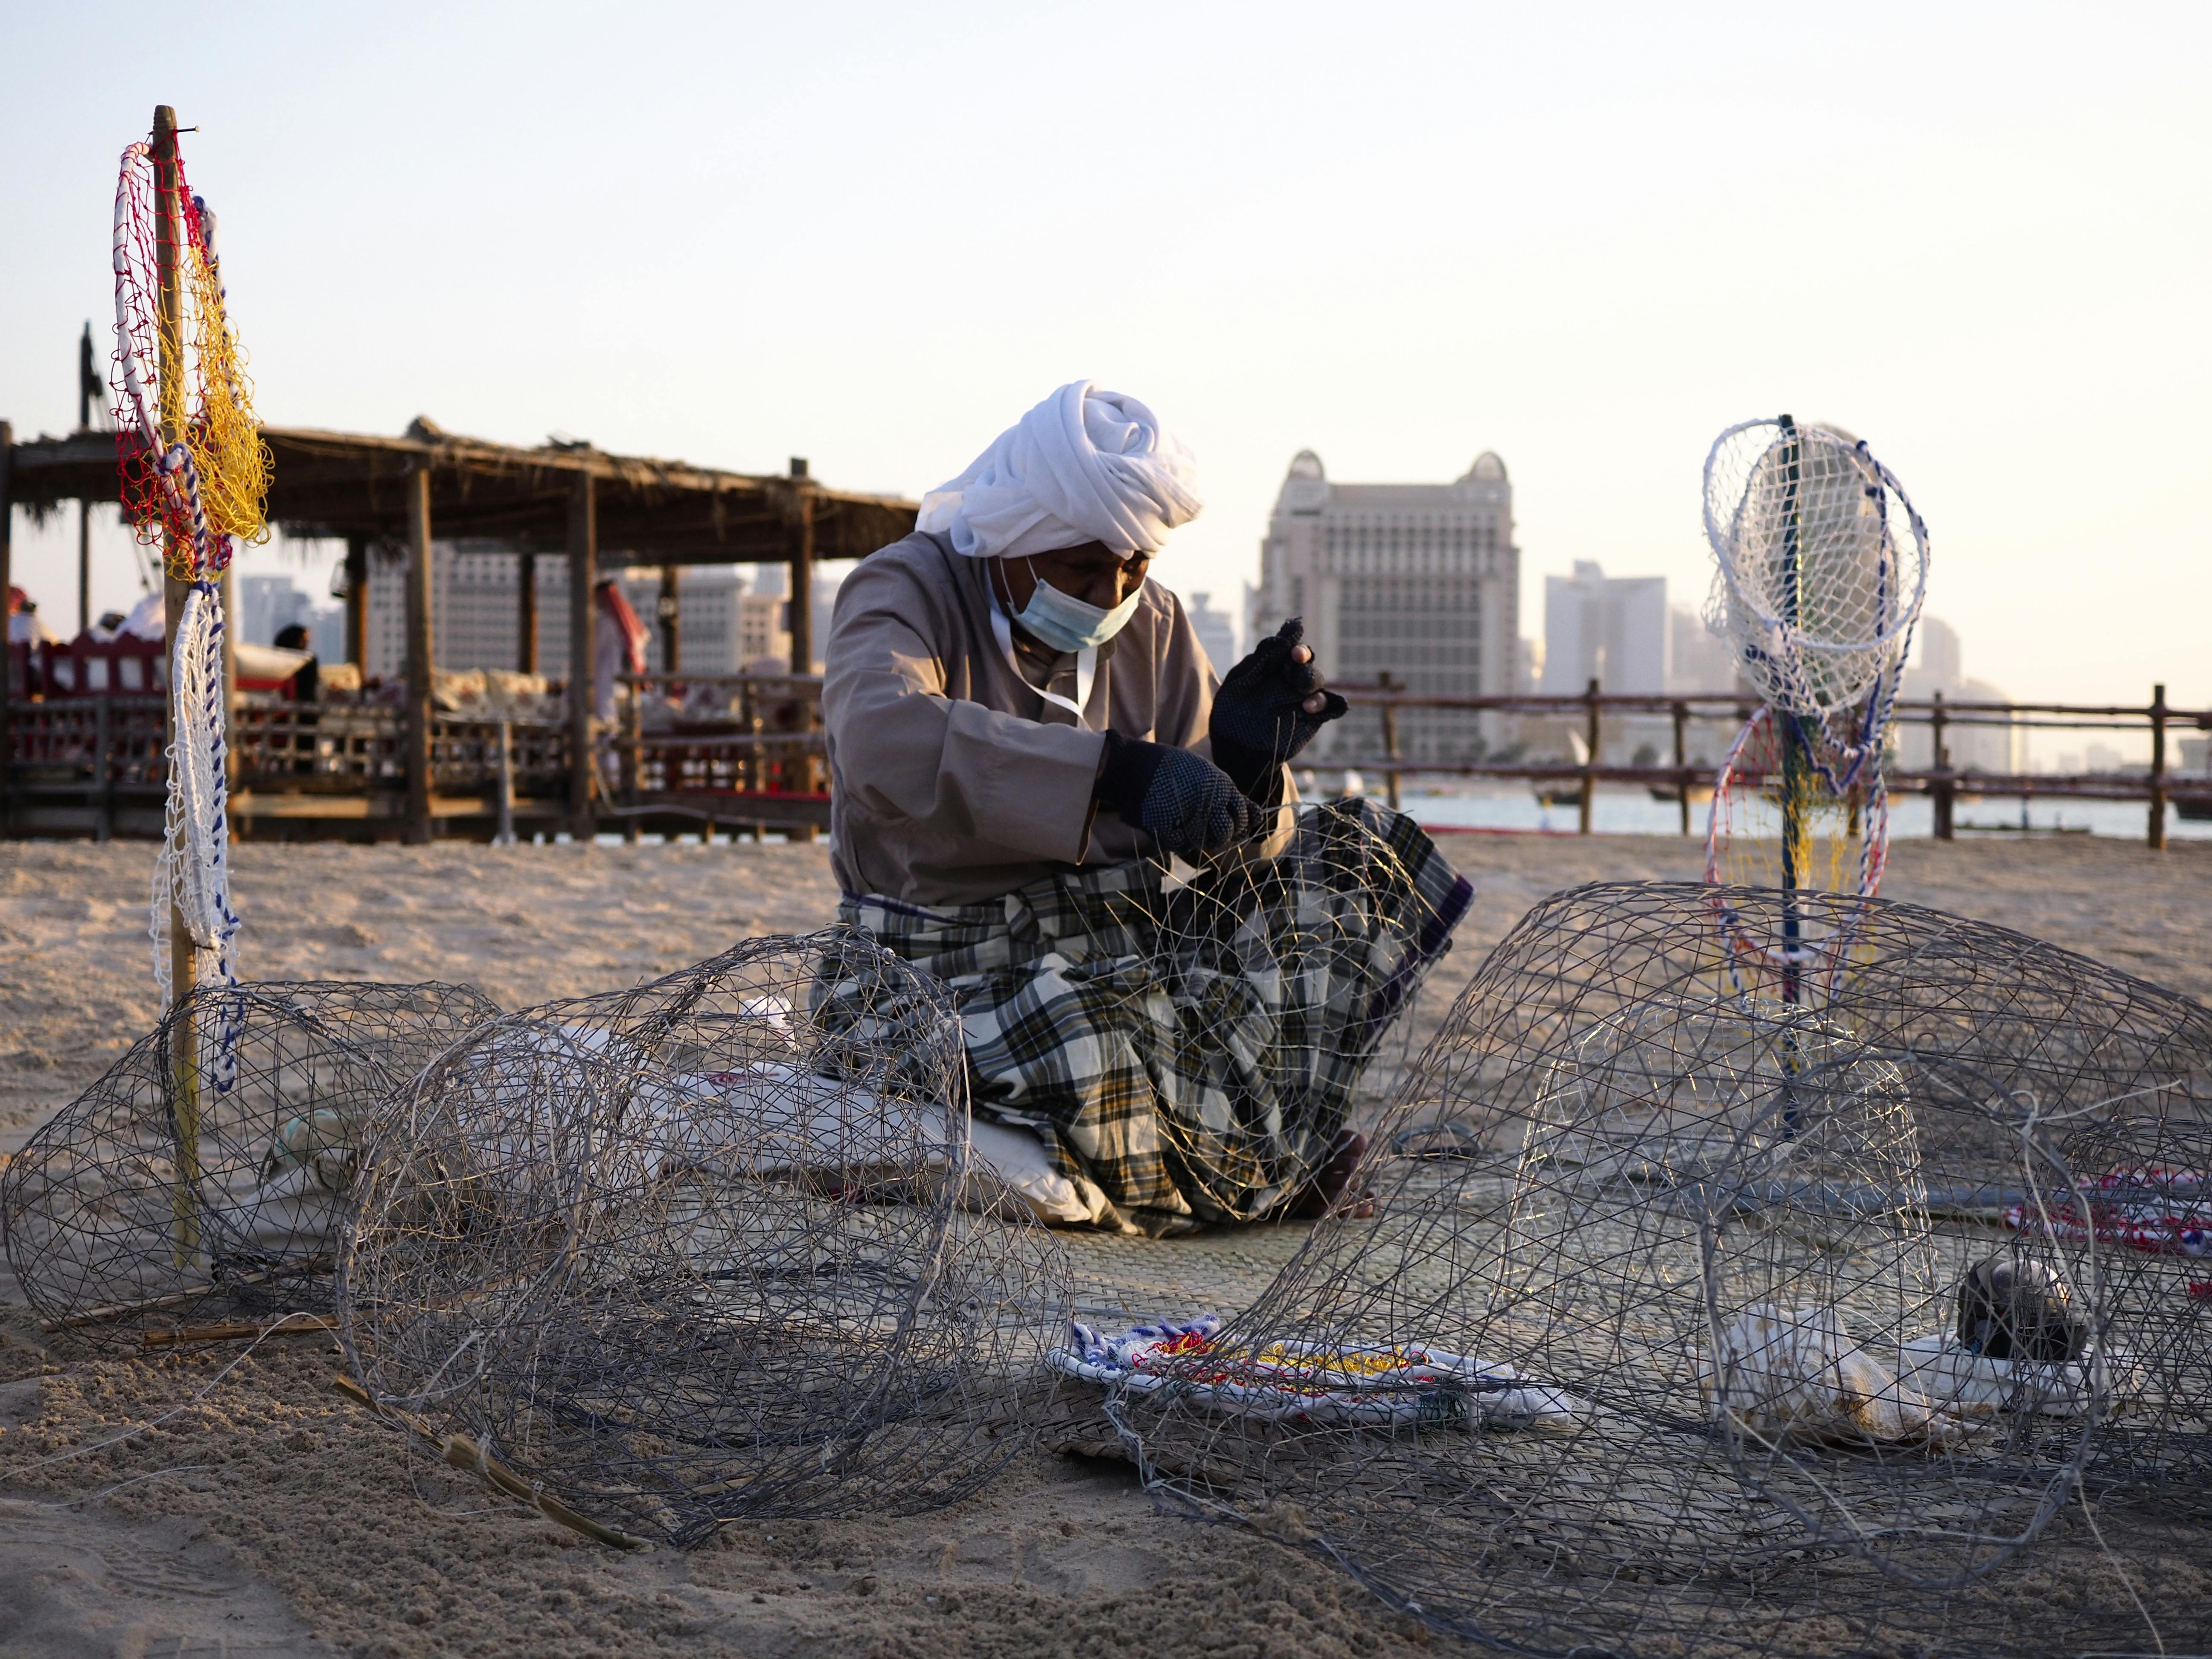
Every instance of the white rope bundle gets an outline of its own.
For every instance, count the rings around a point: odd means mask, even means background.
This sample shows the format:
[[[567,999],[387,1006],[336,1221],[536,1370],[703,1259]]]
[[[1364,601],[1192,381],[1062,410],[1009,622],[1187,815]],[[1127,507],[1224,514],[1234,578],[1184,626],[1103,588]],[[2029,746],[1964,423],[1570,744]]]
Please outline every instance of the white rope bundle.
[[[1719,567],[1705,614],[1707,625],[1732,641],[1739,671],[1767,703],[1790,714],[1821,717],[1854,707],[1873,690],[1881,703],[1876,729],[1887,724],[1887,706],[1924,598],[1928,556],[1926,529],[1894,476],[1859,441],[1823,426],[1797,423],[1786,416],[1741,422],[1720,434],[1706,459],[1704,483],[1704,524]]]
[[[156,977],[165,1002],[172,994],[170,934],[173,915],[180,920],[194,949],[228,983],[237,980],[230,947],[241,922],[229,902],[227,859],[228,836],[222,701],[222,644],[224,624],[217,589],[203,580],[190,587],[172,649],[171,721],[165,840],[153,879],[150,926]]]

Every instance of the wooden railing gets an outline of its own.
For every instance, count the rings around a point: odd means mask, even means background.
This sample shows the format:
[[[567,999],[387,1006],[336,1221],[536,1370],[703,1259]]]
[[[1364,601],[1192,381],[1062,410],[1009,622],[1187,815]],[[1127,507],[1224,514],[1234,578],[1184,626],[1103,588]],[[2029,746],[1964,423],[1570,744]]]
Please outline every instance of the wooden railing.
[[[1381,753],[1329,757],[1325,765],[1380,775],[1395,806],[1403,777],[1419,775],[1550,783],[1577,800],[1579,830],[1589,834],[1596,784],[1634,785],[1674,793],[1683,834],[1691,833],[1692,793],[1712,783],[1713,764],[1690,760],[1688,730],[1701,722],[1731,734],[1758,707],[1740,693],[1649,696],[1606,694],[1594,683],[1582,696],[1449,697],[1411,693],[1386,680],[1338,686],[1355,707],[1377,710]],[[772,825],[809,834],[829,820],[818,677],[641,675],[633,684],[682,702],[685,717],[668,727],[645,729],[635,697],[600,756],[595,811],[638,830],[684,821]],[[1929,796],[1938,837],[1954,834],[1954,805],[1962,793],[2144,802],[2148,844],[2162,847],[2169,805],[2212,807],[2212,775],[2172,771],[2167,739],[2177,728],[2212,731],[2212,711],[2169,708],[2161,685],[2146,706],[1911,701],[1898,705],[1898,723],[1929,729],[1931,767],[1887,773],[1892,793]],[[159,835],[166,771],[166,701],[156,695],[11,699],[9,728],[13,754],[0,804],[10,834]],[[404,710],[384,703],[242,701],[233,714],[234,792],[244,824],[264,818],[376,820],[395,813],[405,787]],[[516,817],[567,824],[570,735],[565,718],[501,720],[488,714],[439,714],[432,720],[431,777],[446,815],[510,831]],[[1948,740],[1971,727],[2148,733],[2152,761],[2142,774],[2018,774],[1954,769]],[[1583,743],[1581,757],[1506,760],[1413,758],[1402,752],[1397,716],[1412,708],[1567,720]],[[1604,761],[1607,736],[1626,718],[1664,719],[1673,737],[1671,762],[1641,765]]]
[[[1327,766],[1382,775],[1391,805],[1398,805],[1402,776],[1425,775],[1574,784],[1578,799],[1578,832],[1590,834],[1595,786],[1602,781],[1675,790],[1682,834],[1691,833],[1691,792],[1712,781],[1714,767],[1688,759],[1687,727],[1699,720],[1739,728],[1759,705],[1741,694],[1607,695],[1595,679],[1580,696],[1444,696],[1407,692],[1385,676],[1375,683],[1336,684],[1352,705],[1379,709],[1382,753],[1370,757],[1331,756]],[[1948,702],[1941,696],[1896,703],[1895,724],[1929,727],[1933,764],[1923,769],[1888,769],[1884,777],[1892,793],[1929,795],[1935,805],[1935,835],[1953,838],[1955,800],[1963,793],[2145,802],[2148,846],[2163,848],[2168,806],[2176,801],[2212,805],[2212,774],[2176,775],[2168,765],[2167,738],[2178,727],[2212,732],[2212,711],[2171,708],[2161,683],[2145,706]],[[2144,774],[2002,773],[1954,769],[1947,738],[1961,727],[2148,733],[2152,757]],[[1407,758],[1399,741],[1397,713],[1411,708],[1562,718],[1574,721],[1583,740],[1583,755],[1575,759],[1439,761]],[[1671,764],[1606,764],[1601,759],[1607,718],[1636,714],[1669,718],[1674,754]]]

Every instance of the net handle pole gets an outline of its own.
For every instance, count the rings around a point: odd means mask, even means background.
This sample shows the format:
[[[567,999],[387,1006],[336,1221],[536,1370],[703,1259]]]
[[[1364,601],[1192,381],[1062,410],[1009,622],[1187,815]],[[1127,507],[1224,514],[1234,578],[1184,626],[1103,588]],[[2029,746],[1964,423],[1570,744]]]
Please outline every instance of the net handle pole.
[[[150,157],[154,172],[157,276],[156,369],[161,441],[165,449],[183,441],[185,418],[182,366],[180,251],[183,230],[178,186],[176,118],[173,106],[158,105],[154,111]],[[163,588],[170,686],[174,689],[183,679],[178,653],[185,600],[191,586],[169,574],[180,558],[181,543],[173,530],[165,532]],[[191,932],[173,896],[169,921],[172,1005],[188,1000],[193,989],[196,963]],[[195,1071],[184,1050],[190,1047],[188,1036],[179,1049],[179,1080]]]
[[[176,118],[173,106],[157,106],[154,112],[150,158],[154,174],[157,273],[156,365],[160,438],[164,451],[184,441],[186,416],[182,357],[181,246],[184,231],[179,187]],[[188,1016],[176,1022],[169,1052],[172,1127],[176,1139],[175,1188],[172,1195],[175,1258],[180,1266],[192,1260],[198,1248],[197,1199],[200,1145],[198,1098],[199,1075],[194,1023]],[[173,574],[182,553],[180,538],[170,529],[164,535],[163,588],[170,692],[164,707],[173,717],[177,687],[185,679],[180,653],[185,605],[191,585]],[[168,923],[171,1006],[187,1004],[195,991],[197,957],[194,938],[172,886]],[[173,750],[180,734],[171,729],[166,747]],[[173,775],[167,782],[172,792],[179,786]]]

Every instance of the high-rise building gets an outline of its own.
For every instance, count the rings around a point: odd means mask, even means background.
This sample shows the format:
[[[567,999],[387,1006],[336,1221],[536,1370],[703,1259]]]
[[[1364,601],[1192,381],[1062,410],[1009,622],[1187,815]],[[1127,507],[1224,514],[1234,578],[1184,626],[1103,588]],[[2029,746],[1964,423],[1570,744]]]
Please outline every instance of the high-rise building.
[[[1900,680],[1900,696],[1905,700],[1926,701],[1939,690],[1948,702],[2004,702],[2007,695],[1996,685],[1964,677],[1961,641],[1955,629],[1936,617],[1923,616],[1916,629],[1920,647],[1919,661],[1907,667]],[[1948,724],[1944,738],[1952,769],[2006,775],[2027,771],[2027,730],[2001,716],[1971,715]],[[1898,764],[1905,770],[1924,769],[1933,765],[1933,730],[1923,716],[1897,725],[1895,739]]]
[[[1510,483],[1502,459],[1486,452],[1456,482],[1429,484],[1332,483],[1315,453],[1303,450],[1291,463],[1261,545],[1261,577],[1249,600],[1246,638],[1257,640],[1291,616],[1301,616],[1323,672],[1337,681],[1372,684],[1385,672],[1407,690],[1438,696],[1503,695],[1515,690],[1520,551],[1514,544]],[[1497,720],[1458,711],[1406,709],[1397,721],[1401,750],[1409,758],[1446,760],[1469,757],[1498,736]],[[1317,761],[1379,753],[1381,739],[1376,712],[1363,708],[1328,727],[1310,753]]]
[[[308,629],[309,648],[323,662],[342,659],[343,653],[343,612],[341,606],[318,603],[313,594],[300,588],[288,574],[243,574],[237,580],[238,638],[254,644],[272,644],[277,633],[295,623]]]
[[[1235,618],[1212,607],[1210,592],[1192,592],[1188,597],[1184,610],[1195,635],[1205,649],[1217,676],[1226,674],[1238,659]]]
[[[1664,577],[1607,578],[1595,562],[1576,561],[1571,576],[1546,578],[1546,652],[1540,690],[1546,696],[1578,695],[1595,678],[1605,691],[1622,695],[1660,695],[1669,688],[1672,642]]]
[[[1726,693],[1737,691],[1740,683],[1734,647],[1729,640],[1709,630],[1698,609],[1677,605],[1670,609],[1669,625],[1673,649],[1668,690],[1676,693]]]
[[[515,668],[519,662],[520,556],[464,544],[433,542],[433,659],[441,669]],[[678,572],[678,626],[682,669],[700,675],[728,674],[760,658],[787,661],[789,645],[781,599],[754,594],[735,567],[684,567]],[[405,658],[404,557],[371,556],[367,619],[368,676],[386,677],[402,672]],[[540,555],[535,561],[538,666],[550,679],[565,679],[568,663],[568,586],[566,558]],[[656,623],[660,589],[659,568],[614,568],[624,594],[648,629],[647,668],[659,672],[664,640]]]

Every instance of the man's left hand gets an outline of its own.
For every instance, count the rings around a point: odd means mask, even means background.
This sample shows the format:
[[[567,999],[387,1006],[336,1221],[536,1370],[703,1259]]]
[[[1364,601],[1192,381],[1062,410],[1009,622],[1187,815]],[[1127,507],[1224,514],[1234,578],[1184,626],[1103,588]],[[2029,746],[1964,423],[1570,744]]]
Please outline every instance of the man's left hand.
[[[1209,732],[1214,763],[1231,777],[1246,797],[1264,806],[1277,803],[1280,768],[1298,754],[1323,725],[1343,715],[1349,706],[1340,694],[1325,690],[1310,648],[1304,643],[1302,618],[1291,618],[1273,635],[1263,640],[1224,678],[1212,706]]]

